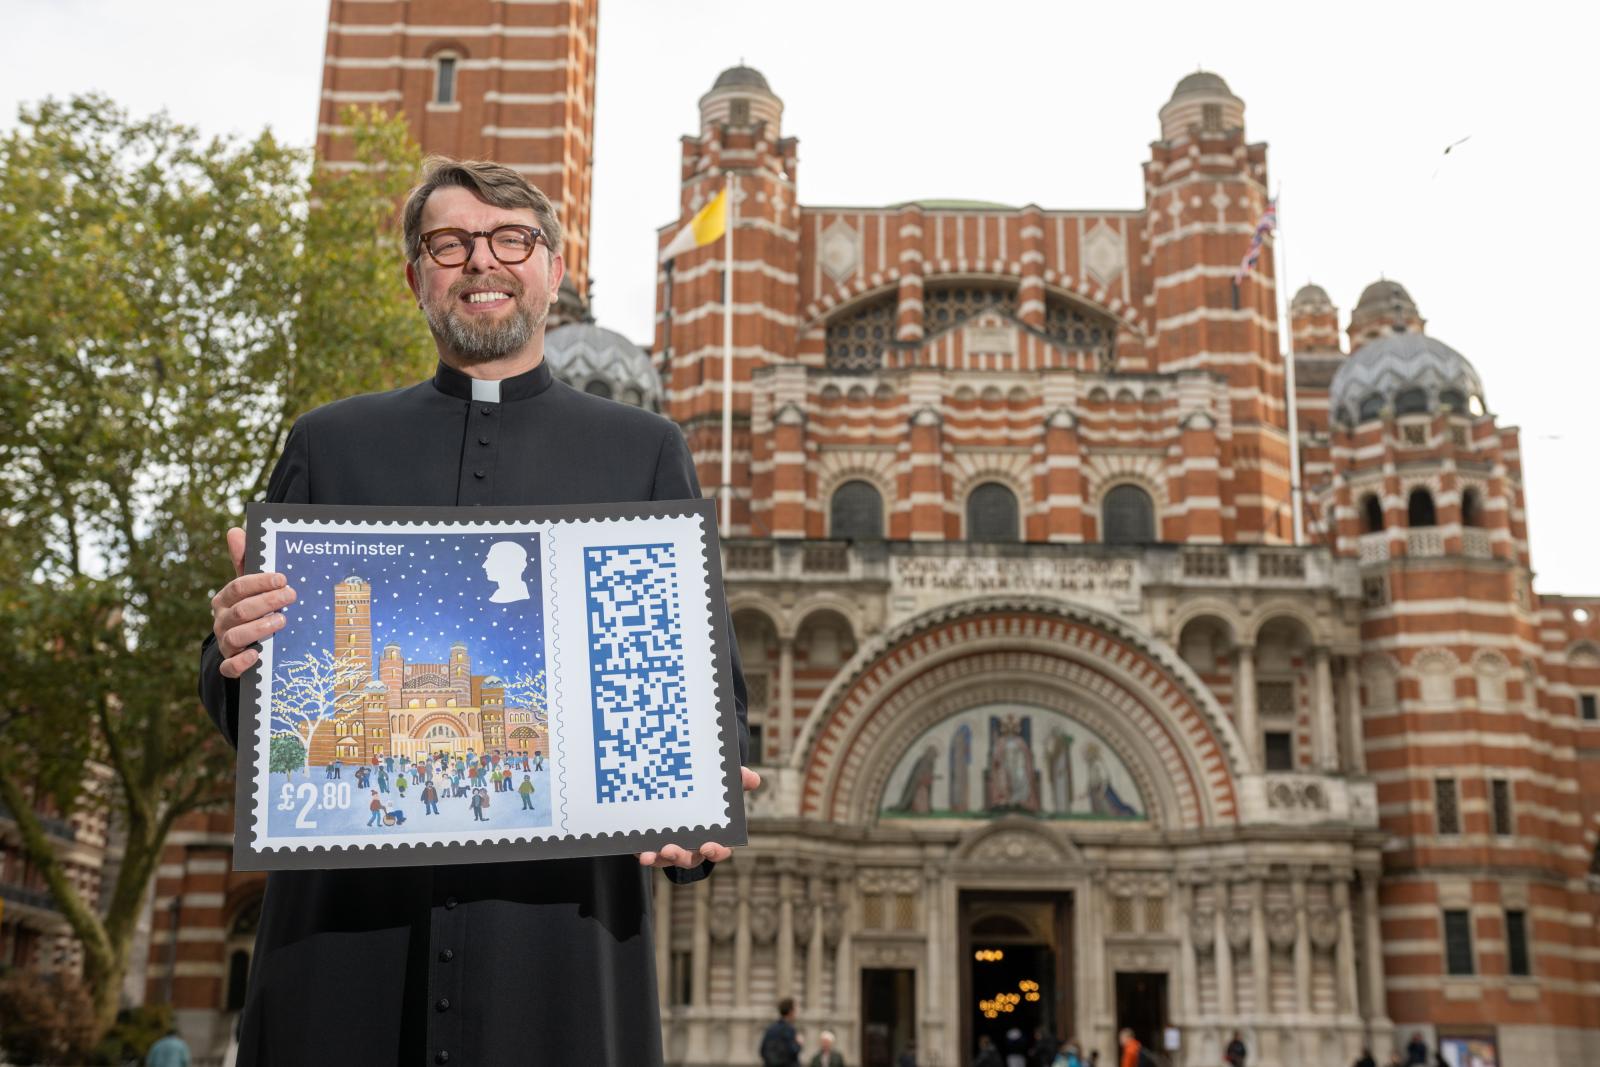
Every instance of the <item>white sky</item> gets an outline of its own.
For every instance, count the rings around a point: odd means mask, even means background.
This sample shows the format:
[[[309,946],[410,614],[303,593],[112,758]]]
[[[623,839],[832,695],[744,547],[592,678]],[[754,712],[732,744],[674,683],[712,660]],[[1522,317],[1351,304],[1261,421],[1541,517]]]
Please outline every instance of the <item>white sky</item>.
[[[1501,423],[1520,426],[1538,589],[1600,595],[1593,465],[1600,457],[1598,346],[1582,311],[1595,299],[1600,222],[1585,183],[1600,167],[1600,144],[1588,124],[1597,103],[1590,52],[1600,18],[1570,4],[1356,3],[1314,5],[1166,2],[1111,6],[1011,0],[960,2],[601,0],[593,233],[594,310],[602,323],[645,343],[651,338],[655,228],[676,218],[680,135],[698,132],[697,100],[723,68],[744,59],[762,71],[785,103],[784,134],[800,137],[799,196],[802,203],[878,205],[925,197],[962,197],[1057,208],[1136,208],[1158,111],[1180,77],[1200,66],[1221,74],[1245,101],[1248,136],[1268,142],[1271,179],[1281,190],[1282,253],[1290,292],[1309,279],[1323,285],[1346,317],[1364,285],[1384,274],[1408,286],[1433,334],[1473,360]],[[162,108],[209,133],[250,134],[269,124],[282,138],[308,145],[314,138],[328,0],[163,0],[155,4],[115,0],[5,0],[0,62],[0,122],[12,126],[20,102],[99,89],[138,115]],[[1444,146],[1471,137],[1446,158]]]

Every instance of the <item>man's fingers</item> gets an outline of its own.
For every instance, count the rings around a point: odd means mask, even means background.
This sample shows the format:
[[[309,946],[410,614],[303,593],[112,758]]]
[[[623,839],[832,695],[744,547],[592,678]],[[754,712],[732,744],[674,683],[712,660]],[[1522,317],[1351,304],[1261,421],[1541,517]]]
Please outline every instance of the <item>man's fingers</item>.
[[[657,853],[649,851],[638,853],[639,862],[642,866],[653,867],[656,865]]]
[[[259,654],[254,648],[248,648],[238,654],[223,661],[220,667],[220,672],[224,678],[237,679],[259,660]]]
[[[732,849],[713,842],[706,842],[699,847],[698,851],[702,859],[721,863],[731,855]]]
[[[224,654],[230,657],[240,651],[275,634],[285,623],[285,617],[277,613],[271,613],[265,617],[229,628],[221,635],[220,640]]]
[[[246,547],[246,535],[244,529],[237,527],[233,527],[226,532],[226,540],[230,556],[236,571],[236,577],[242,576],[244,572],[244,559]]]
[[[234,606],[251,597],[287,587],[287,580],[283,574],[275,572],[264,572],[239,576],[225,585],[213,599],[213,607],[220,609]]]
[[[759,773],[747,767],[741,767],[741,774],[743,790],[749,792],[756,790],[760,786],[762,779]]]

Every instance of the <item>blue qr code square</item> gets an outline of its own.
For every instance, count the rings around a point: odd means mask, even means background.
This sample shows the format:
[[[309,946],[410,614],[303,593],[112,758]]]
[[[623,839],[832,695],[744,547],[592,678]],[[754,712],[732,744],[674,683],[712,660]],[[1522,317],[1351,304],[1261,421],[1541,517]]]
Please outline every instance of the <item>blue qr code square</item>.
[[[585,574],[596,768],[596,803],[681,799],[692,791],[681,609],[674,547],[668,543],[585,548]]]

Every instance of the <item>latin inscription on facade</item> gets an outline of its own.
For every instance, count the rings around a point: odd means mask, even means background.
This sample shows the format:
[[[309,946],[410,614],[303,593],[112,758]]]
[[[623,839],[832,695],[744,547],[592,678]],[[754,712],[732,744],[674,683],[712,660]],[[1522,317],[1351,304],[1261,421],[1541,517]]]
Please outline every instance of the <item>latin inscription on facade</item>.
[[[1132,559],[1048,558],[948,558],[926,557],[892,557],[890,574],[892,612],[896,621],[947,602],[982,596],[1009,594],[1052,597],[1119,608],[1137,607],[1139,593],[1136,562]]]

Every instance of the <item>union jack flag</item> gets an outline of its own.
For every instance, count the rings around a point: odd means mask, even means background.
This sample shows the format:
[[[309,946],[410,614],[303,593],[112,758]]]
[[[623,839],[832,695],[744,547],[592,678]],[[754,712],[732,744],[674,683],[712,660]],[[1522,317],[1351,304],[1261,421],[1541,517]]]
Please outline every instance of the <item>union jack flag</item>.
[[[1276,226],[1276,198],[1269,200],[1265,209],[1256,225],[1247,251],[1242,260],[1234,278],[1235,285],[1241,284],[1250,270],[1254,267],[1259,260],[1266,236],[1272,233]]]

